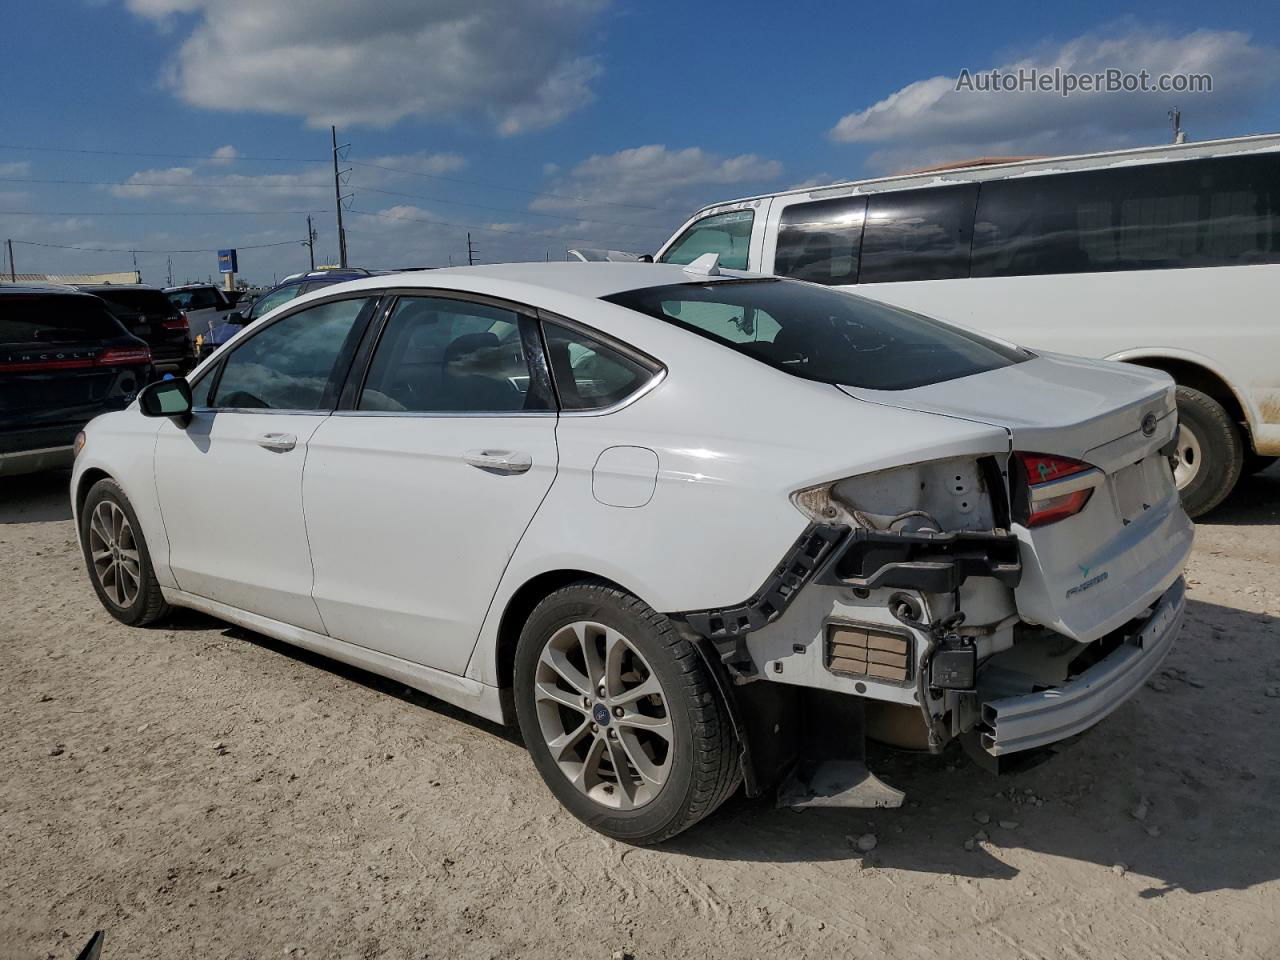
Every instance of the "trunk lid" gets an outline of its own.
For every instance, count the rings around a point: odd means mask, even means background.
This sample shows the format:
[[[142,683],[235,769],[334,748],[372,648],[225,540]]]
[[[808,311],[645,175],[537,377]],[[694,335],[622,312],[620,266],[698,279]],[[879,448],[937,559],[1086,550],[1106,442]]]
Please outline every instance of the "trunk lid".
[[[1009,433],[1012,451],[1047,454],[1083,461],[1100,470],[1099,484],[1079,514],[1039,527],[1011,526],[1022,543],[1023,579],[1014,593],[1020,616],[1087,643],[1140,615],[1180,574],[1193,539],[1193,526],[1182,510],[1167,459],[1158,452],[1177,430],[1173,382],[1163,373],[1128,365],[1041,353],[1031,360],[971,376],[902,391],[881,391],[842,387],[847,394],[867,401],[1003,427]],[[1005,473],[1015,487],[1020,481],[1012,468]]]

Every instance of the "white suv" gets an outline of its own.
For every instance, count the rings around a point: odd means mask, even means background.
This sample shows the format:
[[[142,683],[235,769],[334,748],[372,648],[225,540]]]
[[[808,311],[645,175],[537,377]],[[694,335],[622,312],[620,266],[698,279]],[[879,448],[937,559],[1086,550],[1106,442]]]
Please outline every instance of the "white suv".
[[[521,264],[370,277],[302,296],[244,330],[185,379],[153,384],[131,409],[93,420],[82,439],[71,485],[78,530],[93,586],[111,615],[140,626],[186,606],[393,678],[494,720],[518,723],[538,769],[562,804],[595,829],[633,843],[666,839],[711,811],[743,781],[751,795],[779,785],[788,804],[897,805],[903,796],[862,766],[865,737],[937,751],[957,737],[988,765],[1081,733],[1133,694],[1167,655],[1183,615],[1182,568],[1193,534],[1174,489],[1167,452],[1175,431],[1172,382],[1165,374],[1118,364],[1036,354],[852,295],[798,282],[719,271],[713,255],[688,266],[597,263]]]

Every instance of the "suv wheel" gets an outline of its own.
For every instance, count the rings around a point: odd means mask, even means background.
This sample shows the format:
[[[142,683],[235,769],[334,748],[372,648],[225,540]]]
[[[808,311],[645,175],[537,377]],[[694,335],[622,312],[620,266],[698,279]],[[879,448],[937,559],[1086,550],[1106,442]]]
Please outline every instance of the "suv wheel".
[[[1241,474],[1243,459],[1243,446],[1239,429],[1221,405],[1206,394],[1188,387],[1178,386],[1176,393],[1179,427],[1174,465],[1174,476],[1186,512],[1193,518],[1203,515],[1218,505],[1231,491]]]
[[[554,591],[535,608],[521,632],[515,661],[515,700],[521,732],[540,775],[563,805],[588,826],[615,839],[640,844],[659,842],[681,832],[714,810],[733,792],[739,780],[738,746],[727,711],[704,661],[668,619],[625,591],[583,581]]]
[[[161,618],[169,612],[154,574],[149,555],[135,512],[121,488],[111,479],[102,479],[91,488],[80,511],[80,539],[89,577],[102,604],[113,617],[131,626],[142,626]]]

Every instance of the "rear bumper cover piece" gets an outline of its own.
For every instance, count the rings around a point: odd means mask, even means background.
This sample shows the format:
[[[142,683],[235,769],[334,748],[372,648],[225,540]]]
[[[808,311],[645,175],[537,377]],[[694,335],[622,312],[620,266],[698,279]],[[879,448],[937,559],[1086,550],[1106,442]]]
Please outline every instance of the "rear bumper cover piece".
[[[1063,685],[1047,690],[990,701],[982,706],[983,731],[980,740],[983,750],[995,756],[1047,746],[1085,731],[1111,713],[1138,691],[1165,660],[1181,627],[1185,612],[1185,582],[1180,576],[1158,600],[1147,619],[1129,630],[1123,642],[1109,655]]]

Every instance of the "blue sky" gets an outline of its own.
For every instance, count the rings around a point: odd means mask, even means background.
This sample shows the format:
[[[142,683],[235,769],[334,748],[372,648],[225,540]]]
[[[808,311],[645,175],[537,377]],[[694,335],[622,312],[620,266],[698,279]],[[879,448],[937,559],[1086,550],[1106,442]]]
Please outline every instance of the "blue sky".
[[[738,3],[660,4],[621,0],[532,2],[377,0],[362,4],[329,0],[7,0],[0,145],[0,238],[13,237],[19,272],[94,271],[129,268],[132,255],[62,249],[75,246],[163,251],[238,246],[243,276],[260,283],[306,266],[304,212],[315,213],[319,262],[334,258],[333,197],[326,184],[330,121],[350,147],[348,241],[352,262],[371,266],[442,264],[465,257],[468,227],[482,259],[560,258],[569,245],[651,250],[700,203],[796,185],[882,173],[982,154],[1083,152],[1167,140],[1166,110],[1177,102],[1191,139],[1275,131],[1280,68],[1280,9],[1197,3],[1029,5]],[[1079,95],[955,94],[957,73],[1022,64],[1091,71],[1107,67],[1212,73],[1211,94]],[[176,253],[176,278],[204,277],[217,268],[212,253]],[[145,281],[164,282],[166,253],[138,253]]]

